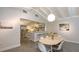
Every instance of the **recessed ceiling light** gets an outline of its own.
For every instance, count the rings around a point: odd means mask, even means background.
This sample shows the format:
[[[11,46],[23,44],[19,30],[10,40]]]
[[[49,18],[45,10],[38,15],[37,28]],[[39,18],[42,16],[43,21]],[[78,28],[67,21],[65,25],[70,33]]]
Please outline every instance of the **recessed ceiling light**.
[[[36,17],[39,17],[39,15],[35,14]]]
[[[23,12],[26,13],[27,13],[27,11],[23,9]]]
[[[48,21],[51,22],[55,21],[55,15],[53,14],[49,14],[48,17]]]

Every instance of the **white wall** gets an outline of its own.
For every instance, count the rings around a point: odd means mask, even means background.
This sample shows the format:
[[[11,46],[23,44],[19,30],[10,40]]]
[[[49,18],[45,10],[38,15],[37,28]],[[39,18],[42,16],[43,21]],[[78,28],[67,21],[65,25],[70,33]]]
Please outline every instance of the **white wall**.
[[[2,22],[2,25],[7,26],[11,26],[14,28],[12,29],[0,29],[0,51],[6,50],[12,48],[20,46],[20,24],[19,26],[20,22],[19,23],[20,18],[22,18],[29,19],[37,21],[43,21],[39,19],[41,18],[36,18],[31,15],[27,14],[29,15],[23,13],[21,8],[17,8],[5,7],[4,8],[0,7],[0,22]]]
[[[57,32],[62,35],[65,39],[65,40],[70,42],[79,43],[79,17],[74,17],[72,18],[68,18],[64,19],[64,18],[56,21],[52,23],[48,23],[47,30],[48,31],[53,32]],[[59,28],[59,24],[61,24],[62,23],[69,23],[70,27],[70,30],[68,31],[60,31]]]
[[[0,8],[0,22],[1,22],[3,26],[11,26],[14,28],[12,29],[0,29],[0,51],[1,51],[11,48],[15,47],[20,46],[20,31],[19,27],[20,29],[19,24],[19,15],[20,17],[19,12],[17,9],[18,8]]]

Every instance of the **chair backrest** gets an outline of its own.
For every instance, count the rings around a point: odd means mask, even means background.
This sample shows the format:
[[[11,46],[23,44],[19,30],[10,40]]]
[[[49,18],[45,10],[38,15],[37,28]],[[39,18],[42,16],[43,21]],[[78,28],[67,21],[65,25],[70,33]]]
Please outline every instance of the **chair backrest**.
[[[45,46],[46,45],[41,44],[43,43],[38,43],[38,47],[41,52],[47,52],[47,50]]]
[[[63,40],[58,46],[57,50],[61,50],[62,46],[64,42]]]

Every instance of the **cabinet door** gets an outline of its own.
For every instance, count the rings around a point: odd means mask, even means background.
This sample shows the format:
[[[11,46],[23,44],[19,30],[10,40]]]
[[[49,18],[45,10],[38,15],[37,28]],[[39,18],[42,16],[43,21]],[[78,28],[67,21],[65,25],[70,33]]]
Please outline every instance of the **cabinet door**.
[[[43,34],[45,33],[34,33],[34,41],[39,41],[41,36],[45,35]]]

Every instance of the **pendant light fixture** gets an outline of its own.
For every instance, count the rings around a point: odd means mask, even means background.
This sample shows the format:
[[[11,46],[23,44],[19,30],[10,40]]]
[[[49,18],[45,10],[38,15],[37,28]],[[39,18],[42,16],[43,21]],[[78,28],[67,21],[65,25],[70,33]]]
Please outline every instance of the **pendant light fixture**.
[[[48,21],[51,22],[55,21],[55,15],[53,14],[49,14],[48,17]]]

